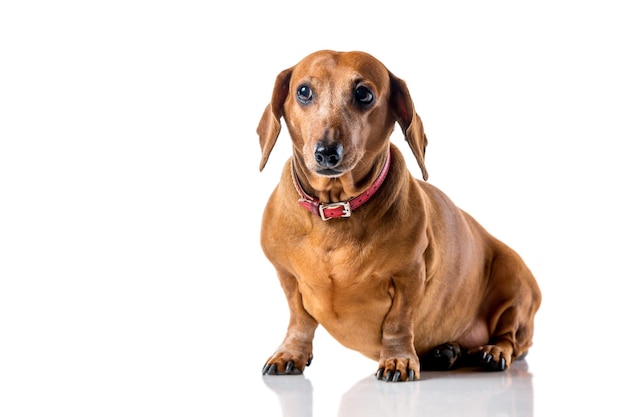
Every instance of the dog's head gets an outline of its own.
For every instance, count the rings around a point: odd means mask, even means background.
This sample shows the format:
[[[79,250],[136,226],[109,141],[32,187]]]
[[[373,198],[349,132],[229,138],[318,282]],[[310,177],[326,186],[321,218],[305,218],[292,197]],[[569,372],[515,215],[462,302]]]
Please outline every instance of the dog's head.
[[[424,180],[428,178],[424,160],[427,141],[420,118],[417,114],[405,82],[395,76],[379,61],[367,53],[353,52],[318,51],[306,57],[296,65],[281,72],[276,79],[271,101],[267,106],[257,128],[262,150],[261,171],[263,169],[275,144],[281,129],[280,118],[284,118],[293,142],[294,154],[301,159],[308,170],[324,177],[339,177],[360,164],[366,164],[387,147],[395,122],[399,124],[421,169]]]

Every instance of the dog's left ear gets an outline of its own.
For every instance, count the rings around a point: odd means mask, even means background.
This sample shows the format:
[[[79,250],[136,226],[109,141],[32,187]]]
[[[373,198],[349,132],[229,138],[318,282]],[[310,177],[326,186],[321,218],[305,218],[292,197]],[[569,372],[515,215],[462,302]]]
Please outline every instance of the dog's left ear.
[[[280,119],[283,115],[284,103],[288,94],[292,68],[282,71],[277,77],[275,83],[271,101],[266,107],[257,128],[257,132],[262,150],[262,158],[259,169],[262,171],[276,142],[281,129],[281,124]]]
[[[425,152],[427,144],[427,138],[424,132],[423,125],[421,119],[414,110],[414,106],[406,84],[406,83],[389,72],[391,84],[391,90],[390,103],[397,121],[401,127],[407,141],[417,161],[422,173],[423,178],[426,182],[428,178],[428,173],[425,166]]]

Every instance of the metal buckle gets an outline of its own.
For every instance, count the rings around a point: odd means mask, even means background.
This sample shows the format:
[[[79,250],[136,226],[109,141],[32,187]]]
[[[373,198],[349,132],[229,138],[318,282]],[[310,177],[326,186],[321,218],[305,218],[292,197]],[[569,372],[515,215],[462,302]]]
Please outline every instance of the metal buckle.
[[[319,213],[322,220],[326,221],[335,217],[326,217],[324,213],[324,209],[333,209],[343,207],[343,213],[340,217],[346,218],[351,216],[351,210],[349,202],[335,202],[337,203],[323,204],[319,204]]]

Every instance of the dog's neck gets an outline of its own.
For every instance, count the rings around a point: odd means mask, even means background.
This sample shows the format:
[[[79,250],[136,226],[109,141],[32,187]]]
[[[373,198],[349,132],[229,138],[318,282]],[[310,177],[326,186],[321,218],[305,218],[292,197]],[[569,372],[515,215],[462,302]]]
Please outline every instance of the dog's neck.
[[[305,174],[309,172],[300,165],[296,158],[292,156],[291,165],[291,174],[294,186],[300,197],[299,203],[308,210],[326,220],[330,218],[343,217],[349,217],[352,210],[357,208],[369,200],[381,186],[385,179],[389,170],[391,159],[391,153],[389,149],[384,160],[378,162],[364,175],[356,179],[352,171],[335,178],[319,176],[311,178]]]

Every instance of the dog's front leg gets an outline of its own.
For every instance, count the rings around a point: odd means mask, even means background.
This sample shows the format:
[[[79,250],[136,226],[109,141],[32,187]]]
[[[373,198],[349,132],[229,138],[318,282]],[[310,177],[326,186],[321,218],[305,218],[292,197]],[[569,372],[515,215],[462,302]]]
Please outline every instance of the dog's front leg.
[[[380,353],[379,368],[376,375],[377,379],[389,382],[410,381],[418,380],[420,376],[420,365],[414,345],[414,320],[415,310],[420,294],[423,290],[424,275],[423,270],[419,278],[406,276],[392,278],[389,291],[392,298],[392,305],[384,320],[382,328],[382,348]]]
[[[267,361],[263,368],[263,374],[276,375],[301,374],[306,366],[310,365],[312,358],[312,342],[318,323],[304,308],[301,296],[296,278],[290,274],[279,271],[278,274],[281,284],[286,296],[290,313],[290,318],[286,335],[282,343],[274,353]]]

